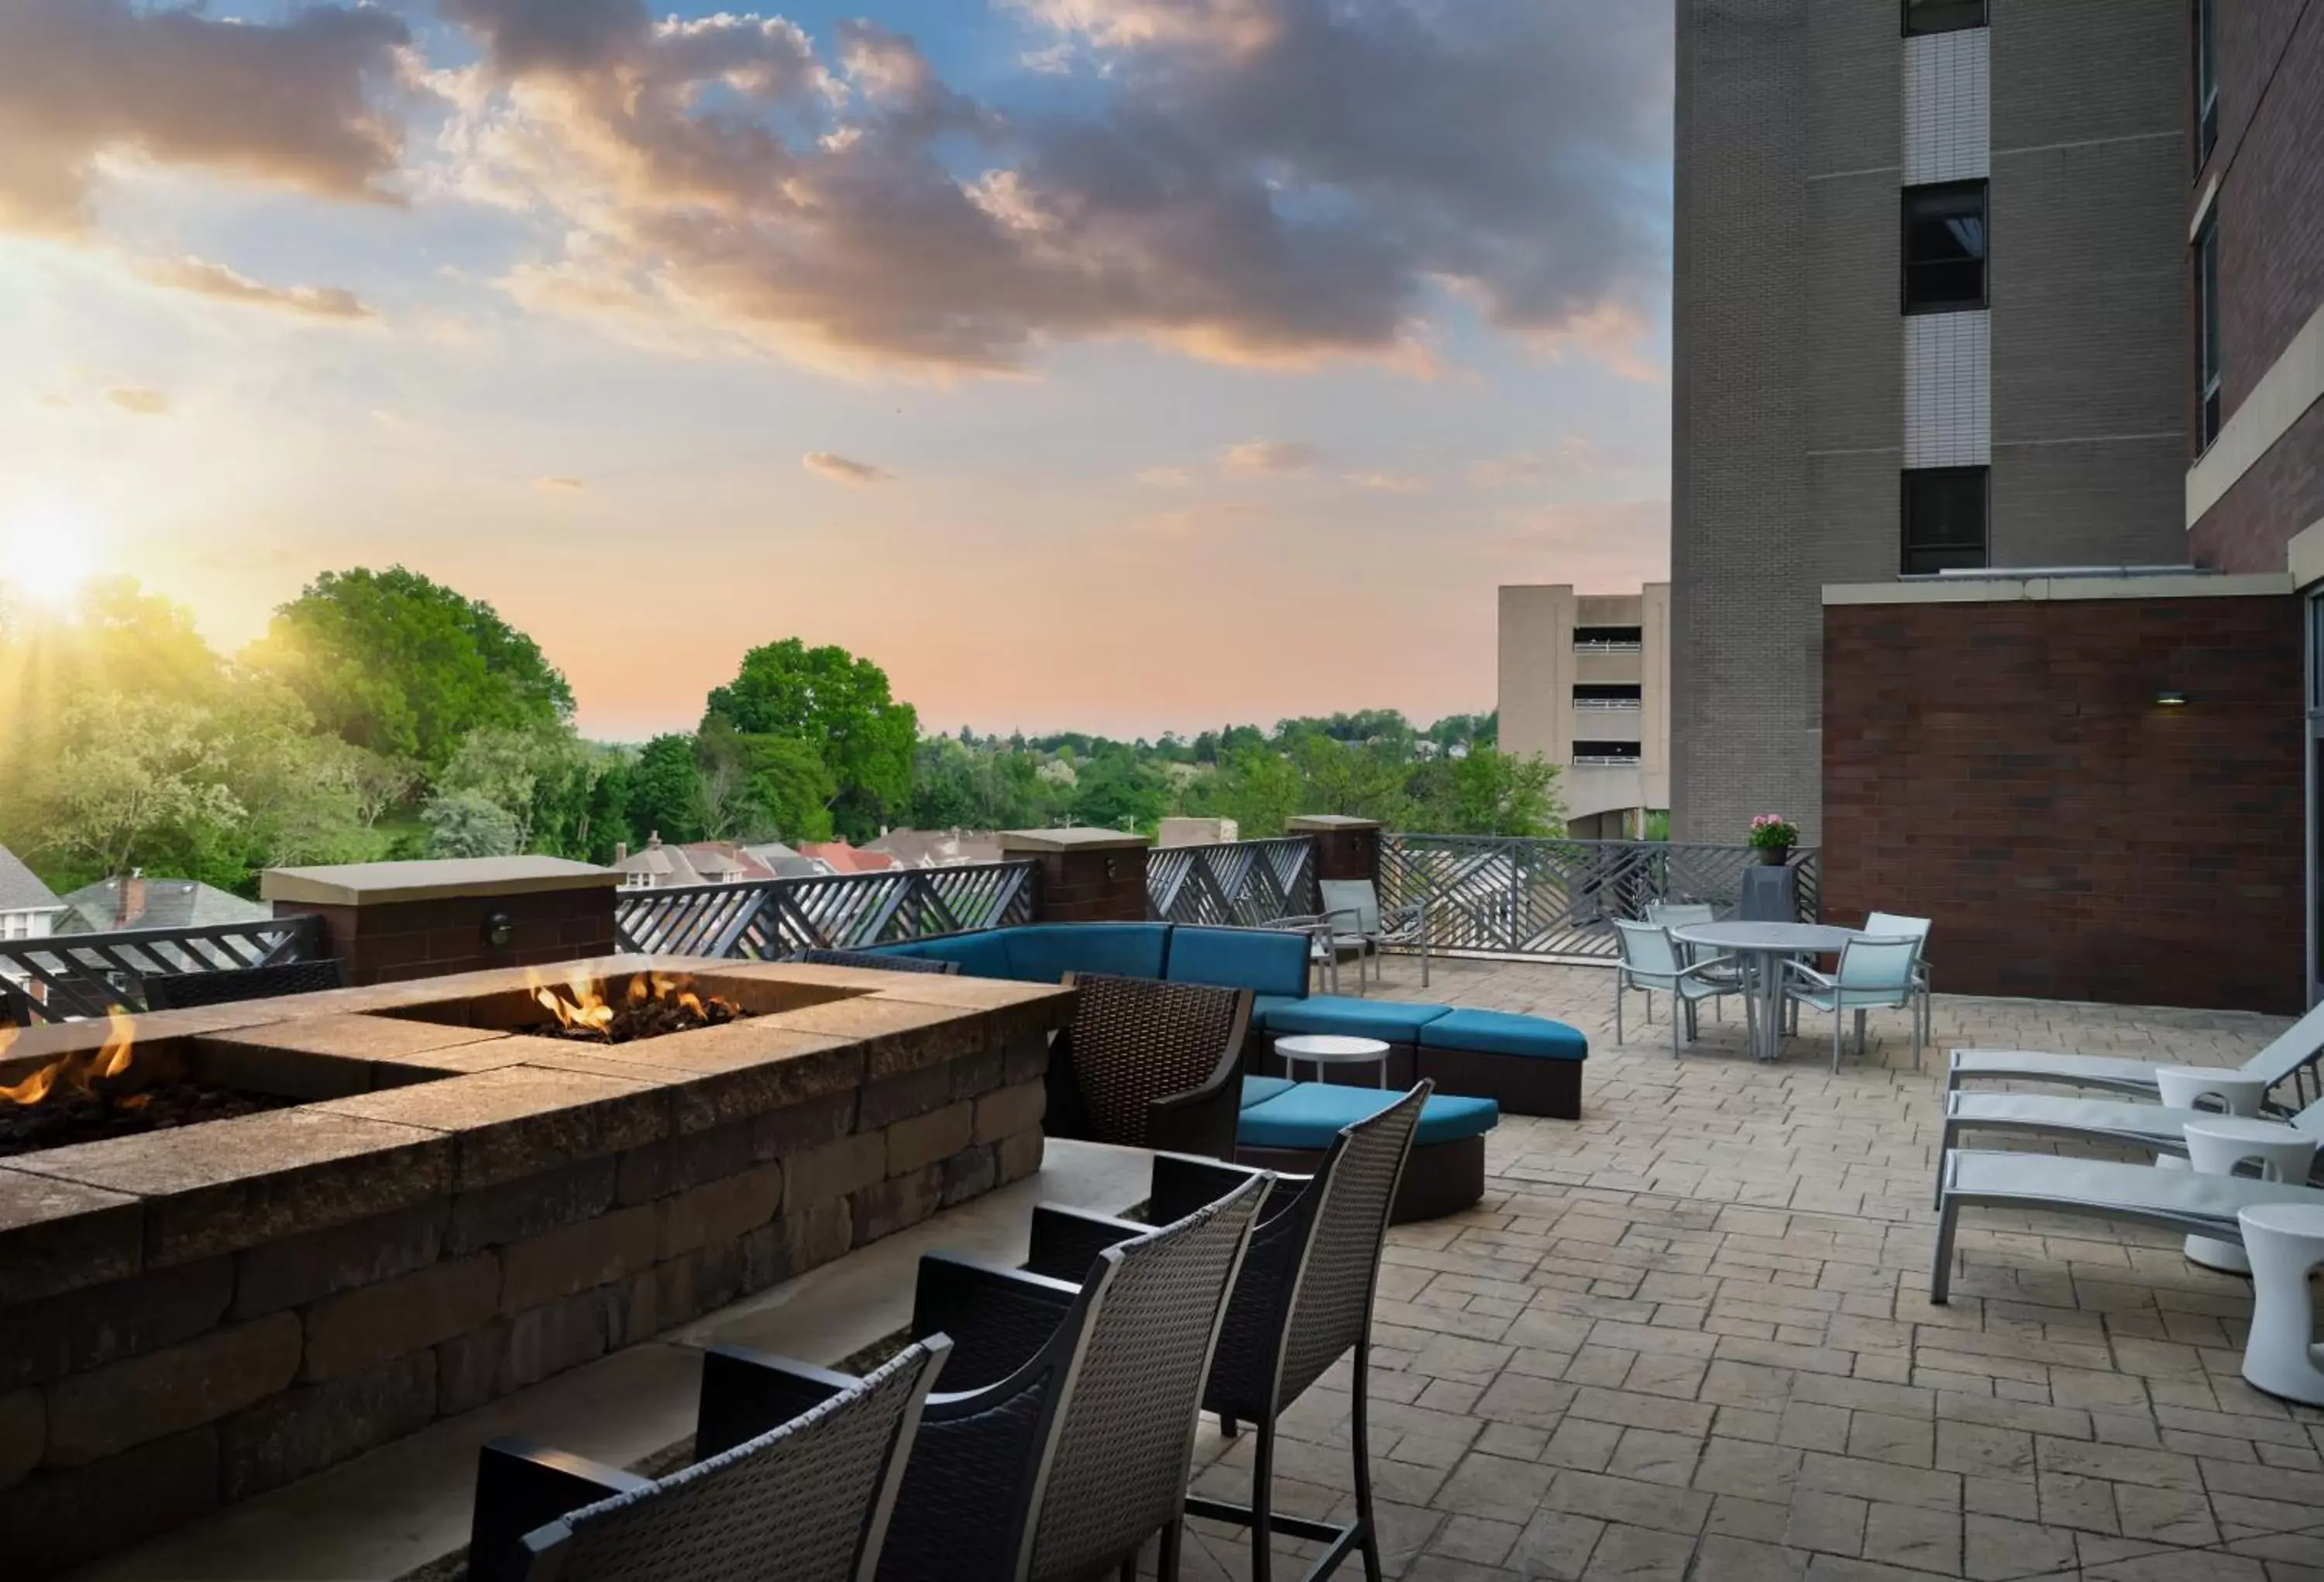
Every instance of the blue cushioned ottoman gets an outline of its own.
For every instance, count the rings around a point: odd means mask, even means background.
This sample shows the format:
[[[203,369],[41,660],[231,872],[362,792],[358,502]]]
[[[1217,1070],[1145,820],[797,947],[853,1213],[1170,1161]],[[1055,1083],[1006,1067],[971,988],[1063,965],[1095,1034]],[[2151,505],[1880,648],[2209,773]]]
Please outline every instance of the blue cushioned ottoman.
[[[1254,1006],[1254,1025],[1264,1032],[1254,1057],[1253,1069],[1306,1078],[1316,1074],[1312,1065],[1288,1069],[1274,1051],[1274,1041],[1284,1036],[1315,1034],[1371,1038],[1388,1045],[1386,1086],[1403,1092],[1417,1079],[1417,1051],[1420,1032],[1425,1025],[1448,1013],[1445,1006],[1337,995],[1312,995],[1290,1001],[1267,996]],[[1327,1067],[1318,1079],[1336,1085],[1374,1087],[1381,1080],[1377,1065]]]
[[[1417,1075],[1434,1079],[1440,1091],[1489,1096],[1511,1114],[1565,1119],[1581,1118],[1581,1074],[1589,1051],[1584,1035],[1566,1024],[1541,1017],[1480,1010],[1455,1009],[1424,1024],[1419,1030]]]
[[[1402,1096],[1398,1092],[1305,1082],[1292,1084],[1257,1103],[1250,1102],[1253,1083],[1268,1079],[1246,1078],[1245,1102],[1238,1119],[1237,1161],[1245,1164],[1305,1174],[1317,1169],[1339,1132],[1378,1113]],[[1484,1188],[1484,1137],[1498,1124],[1499,1107],[1489,1099],[1439,1095],[1426,1101],[1391,1217],[1392,1224],[1431,1218],[1460,1211],[1480,1199]]]

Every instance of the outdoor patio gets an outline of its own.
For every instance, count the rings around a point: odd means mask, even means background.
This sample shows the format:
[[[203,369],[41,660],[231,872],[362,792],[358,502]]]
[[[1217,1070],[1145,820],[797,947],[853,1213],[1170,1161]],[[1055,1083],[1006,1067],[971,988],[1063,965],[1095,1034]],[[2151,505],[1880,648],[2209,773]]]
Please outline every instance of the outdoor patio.
[[[2324,1576],[2324,1413],[2283,1406],[2236,1376],[2248,1286],[2190,1266],[2165,1235],[2081,1219],[2037,1224],[1971,1210],[1960,1235],[1966,1269],[1945,1309],[1924,1300],[1934,1217],[1929,1207],[1944,1048],[1961,1044],[2077,1050],[2229,1065],[2284,1025],[2266,1016],[1939,996],[1928,1068],[1914,1075],[1904,1015],[1875,1016],[1869,1061],[1829,1072],[1829,1036],[1810,1026],[1774,1069],[1747,1059],[1737,1008],[1676,1061],[1662,1012],[1646,1026],[1631,995],[1624,1045],[1616,1044],[1605,969],[1441,960],[1424,995],[1416,961],[1393,959],[1379,993],[1549,1015],[1581,1027],[1591,1041],[1582,1124],[1508,1118],[1491,1140],[1488,1198],[1469,1214],[1393,1231],[1381,1287],[1372,1442],[1392,1569],[1415,1578],[1877,1579],[1936,1577],[2286,1582]],[[1290,1414],[1278,1461],[1278,1504],[1299,1513],[1345,1513],[1344,1396],[1318,1388]],[[1240,1494],[1250,1445],[1204,1428],[1198,1490]],[[1189,1576],[1247,1577],[1244,1540],[1197,1522]]]

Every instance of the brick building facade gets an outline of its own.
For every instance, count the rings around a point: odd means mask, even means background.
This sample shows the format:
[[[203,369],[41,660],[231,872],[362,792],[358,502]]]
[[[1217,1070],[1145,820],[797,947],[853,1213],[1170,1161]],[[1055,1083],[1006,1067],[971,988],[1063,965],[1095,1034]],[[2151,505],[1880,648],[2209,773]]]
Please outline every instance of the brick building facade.
[[[1824,631],[1825,902],[1830,915],[1849,921],[1882,907],[1929,915],[1941,991],[2292,1013],[2303,1007],[2301,881],[2303,756],[2297,720],[2282,705],[2301,678],[2301,636],[2282,578],[2159,578],[1995,579],[1980,599],[1929,599],[1905,585],[1827,589]]]

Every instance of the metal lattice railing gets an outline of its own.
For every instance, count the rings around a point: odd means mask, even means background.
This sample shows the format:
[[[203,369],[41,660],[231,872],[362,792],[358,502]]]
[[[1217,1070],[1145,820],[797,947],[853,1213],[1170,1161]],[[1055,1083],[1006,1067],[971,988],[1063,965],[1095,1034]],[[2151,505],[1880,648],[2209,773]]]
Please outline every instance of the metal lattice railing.
[[[1304,836],[1213,845],[1157,848],[1147,854],[1147,885],[1150,917],[1176,923],[1253,926],[1286,916],[1314,913],[1319,908],[1314,840]]]
[[[1649,902],[1709,902],[1726,913],[1738,907],[1746,869],[1758,863],[1758,854],[1748,847],[1388,834],[1380,839],[1380,885],[1384,905],[1426,901],[1433,950],[1608,961],[1619,956],[1613,921],[1640,921]],[[1820,853],[1799,847],[1790,858],[1800,921],[1820,918]]]
[[[1017,925],[1033,921],[1036,864],[1007,863],[616,892],[616,922],[623,949],[654,954],[773,959],[807,948],[856,948],[919,938]]]
[[[70,934],[0,942],[0,1022],[25,1025],[103,1016],[110,1006],[143,1009],[144,981],[162,976],[278,965],[316,958],[323,946],[320,919],[309,913],[244,922]]]

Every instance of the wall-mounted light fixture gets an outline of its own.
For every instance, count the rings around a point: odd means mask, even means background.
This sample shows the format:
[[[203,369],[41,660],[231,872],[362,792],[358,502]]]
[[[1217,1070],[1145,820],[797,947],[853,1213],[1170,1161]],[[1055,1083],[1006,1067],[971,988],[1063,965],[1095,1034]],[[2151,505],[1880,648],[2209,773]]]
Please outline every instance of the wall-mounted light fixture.
[[[2173,708],[2186,707],[2190,701],[2189,695],[2185,691],[2174,689],[2163,689],[2154,693],[2154,701],[2157,707]]]
[[[493,912],[484,920],[482,929],[483,938],[486,945],[495,948],[505,948],[514,937],[514,922],[506,912]]]

